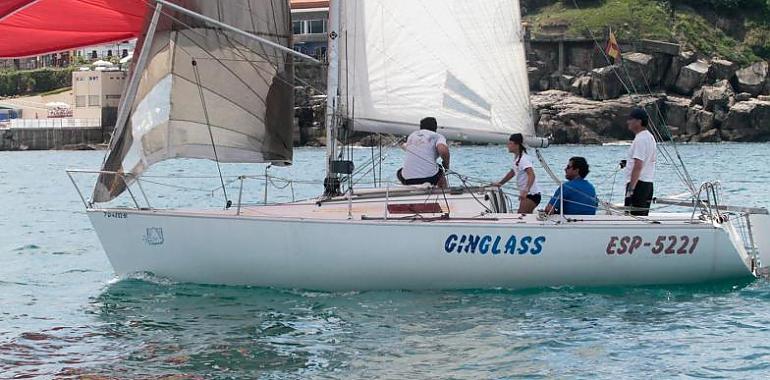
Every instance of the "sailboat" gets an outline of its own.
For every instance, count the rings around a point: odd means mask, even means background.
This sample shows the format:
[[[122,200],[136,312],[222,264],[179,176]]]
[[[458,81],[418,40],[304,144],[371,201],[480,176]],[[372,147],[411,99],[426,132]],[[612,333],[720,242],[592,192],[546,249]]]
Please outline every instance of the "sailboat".
[[[512,214],[506,194],[497,187],[466,185],[443,190],[426,186],[391,186],[361,189],[353,184],[353,163],[345,159],[341,144],[353,130],[403,135],[415,131],[422,116],[435,116],[440,122],[439,132],[456,141],[502,142],[513,132],[523,133],[535,148],[548,145],[536,136],[529,97],[519,4],[517,0],[366,0],[330,2],[327,106],[327,173],[322,194],[314,200],[254,206],[231,200],[221,209],[153,209],[141,186],[141,174],[154,163],[173,158],[202,158],[220,162],[292,164],[291,130],[294,60],[318,61],[291,50],[290,9],[285,0],[253,1],[155,0],[121,104],[117,126],[92,196],[81,195],[88,216],[117,275],[146,272],[183,282],[324,290],[525,288],[567,285],[590,286],[680,284],[756,277],[770,261],[770,217],[765,209],[720,205],[717,185],[690,186],[690,198],[670,201],[688,209],[681,213],[654,213],[647,217],[632,217],[607,205],[607,212],[592,216]],[[109,206],[119,196],[130,197],[133,207]]]

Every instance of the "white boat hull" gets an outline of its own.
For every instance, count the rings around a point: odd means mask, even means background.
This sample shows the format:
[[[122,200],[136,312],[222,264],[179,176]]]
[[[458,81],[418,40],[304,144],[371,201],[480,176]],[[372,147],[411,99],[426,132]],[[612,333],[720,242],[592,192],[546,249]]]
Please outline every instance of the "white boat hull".
[[[621,216],[595,216],[577,222],[557,224],[552,221],[539,221],[534,215],[520,220],[509,214],[490,215],[483,219],[458,219],[423,221],[320,219],[197,213],[145,210],[92,210],[88,213],[112,265],[119,276],[135,272],[149,272],[183,282],[326,290],[524,288],[566,285],[584,286],[682,284],[753,277],[751,259],[744,249],[733,243],[735,233],[729,225],[693,224],[683,222],[689,215],[670,216],[672,221],[659,224],[643,223]]]

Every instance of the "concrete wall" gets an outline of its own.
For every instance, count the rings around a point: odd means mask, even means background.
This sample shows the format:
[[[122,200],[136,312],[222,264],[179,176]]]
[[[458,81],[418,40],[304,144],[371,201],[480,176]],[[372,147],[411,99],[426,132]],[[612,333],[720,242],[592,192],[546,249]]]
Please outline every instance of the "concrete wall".
[[[607,65],[606,61],[601,53],[595,45],[593,41],[585,41],[565,40],[561,42],[563,45],[563,52],[562,63],[565,69],[570,66],[586,71],[589,71],[597,67],[602,67]],[[559,66],[559,46],[560,42],[557,40],[532,40],[530,43],[531,51],[538,59],[546,64],[546,71],[550,73],[558,70]]]
[[[78,145],[85,144],[96,144],[104,142],[102,127],[96,127],[94,128],[22,128],[0,129],[0,151],[15,150],[41,150],[74,148]]]

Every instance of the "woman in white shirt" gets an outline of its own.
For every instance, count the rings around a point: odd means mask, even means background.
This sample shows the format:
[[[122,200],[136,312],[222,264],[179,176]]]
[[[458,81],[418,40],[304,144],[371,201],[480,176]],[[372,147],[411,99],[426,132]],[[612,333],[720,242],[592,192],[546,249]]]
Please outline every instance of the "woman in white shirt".
[[[492,185],[501,187],[510,180],[515,177],[518,186],[520,203],[518,213],[525,214],[532,213],[537,206],[541,201],[541,196],[539,187],[536,178],[532,162],[523,143],[523,135],[518,133],[510,136],[507,146],[509,152],[515,154],[515,160],[512,169],[498,182]]]

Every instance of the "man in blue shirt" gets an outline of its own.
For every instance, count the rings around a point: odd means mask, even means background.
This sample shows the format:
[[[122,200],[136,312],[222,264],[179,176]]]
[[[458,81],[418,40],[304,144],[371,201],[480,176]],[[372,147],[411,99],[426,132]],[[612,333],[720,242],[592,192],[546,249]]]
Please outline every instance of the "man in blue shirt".
[[[597,202],[595,189],[593,185],[585,179],[589,172],[589,166],[585,158],[581,157],[571,157],[565,169],[565,177],[569,181],[563,184],[564,193],[563,206],[565,215],[595,215],[597,207]],[[559,187],[544,210],[548,214],[560,213],[560,206],[562,208],[561,191]]]

